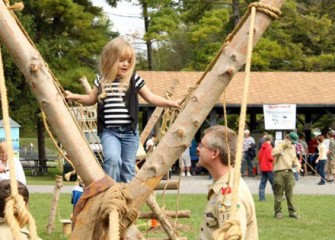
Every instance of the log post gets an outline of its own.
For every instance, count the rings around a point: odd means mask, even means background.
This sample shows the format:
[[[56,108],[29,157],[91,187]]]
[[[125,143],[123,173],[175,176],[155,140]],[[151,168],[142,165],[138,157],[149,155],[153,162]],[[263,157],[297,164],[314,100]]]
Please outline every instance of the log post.
[[[177,218],[175,217],[182,218],[190,218],[191,214],[190,210],[180,210],[178,211],[165,211],[164,214],[165,216],[163,217]],[[149,219],[154,218],[160,220],[160,218],[156,213],[152,212],[140,212],[139,216],[137,217],[140,219]]]
[[[54,223],[57,210],[57,209],[59,198],[60,189],[63,187],[63,181],[62,176],[58,176],[57,174],[56,179],[56,180],[54,188],[53,198],[50,213],[47,228],[47,233],[50,234],[51,234],[54,229]]]
[[[151,154],[134,179],[129,185],[133,192],[135,208],[138,209],[142,206],[155,187],[160,181],[162,177],[169,169],[184,150],[192,139],[197,131],[224,90],[241,67],[245,64],[248,44],[247,40],[249,34],[250,16],[226,46],[211,70],[204,78],[201,83],[192,96],[185,108],[180,114],[165,136],[160,141],[155,151]],[[257,43],[263,33],[273,20],[263,13],[257,11],[255,22],[253,46]],[[268,5],[275,8],[279,8],[284,4],[284,0],[261,0],[260,3]]]
[[[142,132],[140,136],[140,142],[143,146],[145,142],[153,128],[157,122],[160,118],[164,109],[163,107],[156,107],[145,127]],[[174,92],[177,85],[178,85],[179,81],[175,79],[173,79],[172,83],[168,90],[165,91],[165,95],[169,97],[171,97]]]

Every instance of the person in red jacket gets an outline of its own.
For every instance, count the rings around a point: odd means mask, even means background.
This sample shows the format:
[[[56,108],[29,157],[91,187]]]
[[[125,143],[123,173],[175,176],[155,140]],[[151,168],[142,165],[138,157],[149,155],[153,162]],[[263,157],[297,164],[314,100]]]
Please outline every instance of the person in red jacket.
[[[274,159],[272,156],[272,150],[273,148],[271,144],[272,139],[271,135],[267,135],[263,138],[265,138],[265,142],[263,143],[261,148],[259,152],[259,165],[261,172],[261,179],[259,187],[259,200],[261,201],[265,201],[265,190],[267,182],[268,181],[270,182],[272,189],[273,187],[273,180],[274,176],[273,169],[273,163]]]

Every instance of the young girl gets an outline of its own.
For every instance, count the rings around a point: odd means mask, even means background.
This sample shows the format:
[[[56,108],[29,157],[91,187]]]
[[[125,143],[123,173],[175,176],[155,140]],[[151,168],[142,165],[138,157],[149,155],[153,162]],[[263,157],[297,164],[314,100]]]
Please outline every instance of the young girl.
[[[97,118],[98,131],[101,141],[103,149],[104,157],[103,167],[106,173],[118,182],[128,182],[135,176],[135,159],[139,143],[138,128],[138,113],[139,109],[138,92],[145,101],[151,104],[162,107],[171,107],[180,108],[180,100],[172,101],[153,94],[145,84],[144,80],[134,72],[136,59],[134,49],[131,44],[121,37],[117,37],[108,43],[104,48],[101,55],[100,66],[100,73],[102,74],[95,79],[93,90],[87,95],[74,94],[69,91],[65,92],[67,99],[76,101],[85,105],[92,105],[98,102],[98,120]]]

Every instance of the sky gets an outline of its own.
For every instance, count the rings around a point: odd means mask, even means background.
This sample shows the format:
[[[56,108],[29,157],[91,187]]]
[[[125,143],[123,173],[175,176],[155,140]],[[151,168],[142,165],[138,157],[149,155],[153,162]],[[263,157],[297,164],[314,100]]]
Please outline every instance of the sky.
[[[144,22],[141,16],[141,11],[140,7],[126,1],[122,1],[118,3],[117,8],[112,8],[107,4],[105,0],[92,0],[94,6],[103,7],[103,9],[106,14],[111,20],[113,22],[113,26],[112,30],[119,32],[123,36],[134,34],[138,34],[139,36],[143,36],[144,32]]]

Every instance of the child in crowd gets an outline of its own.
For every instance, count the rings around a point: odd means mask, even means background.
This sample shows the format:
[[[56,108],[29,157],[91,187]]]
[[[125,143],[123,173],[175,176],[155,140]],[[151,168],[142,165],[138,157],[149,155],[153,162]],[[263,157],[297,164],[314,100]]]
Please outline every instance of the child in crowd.
[[[117,37],[108,43],[104,48],[101,55],[100,66],[100,75],[95,79],[93,89],[90,93],[85,95],[75,94],[69,91],[65,92],[67,100],[73,100],[85,105],[92,105],[98,102],[98,131],[103,148],[104,158],[103,167],[106,173],[118,182],[129,182],[135,176],[135,159],[139,143],[138,130],[138,115],[139,107],[138,94],[149,103],[161,107],[180,107],[180,101],[174,101],[166,99],[157,95],[153,94],[145,84],[144,80],[134,72],[136,59],[135,52],[133,46],[122,37]]]
[[[79,200],[83,193],[84,188],[84,184],[79,175],[77,175],[77,180],[74,187],[73,186],[72,193],[71,202],[73,206],[73,210],[75,206]]]
[[[13,240],[14,238],[9,226],[5,220],[4,217],[4,213],[6,206],[6,200],[11,194],[10,180],[6,179],[0,181],[0,240]],[[26,204],[26,206],[28,206],[29,198],[29,193],[27,187],[22,183],[18,181],[18,193],[23,196],[24,201]],[[27,240],[25,239],[30,239],[29,237],[29,233],[28,228],[20,226],[22,227],[20,231],[20,239]]]
[[[9,179],[10,179],[10,170],[8,160],[8,152],[7,145],[6,141],[2,141],[1,143],[0,141],[0,180]],[[15,166],[16,179],[24,184],[26,184],[26,179],[24,171],[21,163],[18,157],[13,157],[13,159]]]
[[[190,149],[188,146],[184,151],[179,158],[179,165],[181,172],[181,176],[185,176],[189,177],[192,176],[190,172],[191,166],[191,162]],[[185,172],[186,169],[186,174]]]

